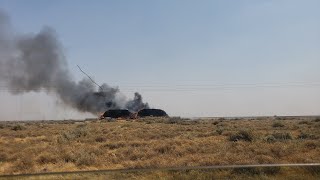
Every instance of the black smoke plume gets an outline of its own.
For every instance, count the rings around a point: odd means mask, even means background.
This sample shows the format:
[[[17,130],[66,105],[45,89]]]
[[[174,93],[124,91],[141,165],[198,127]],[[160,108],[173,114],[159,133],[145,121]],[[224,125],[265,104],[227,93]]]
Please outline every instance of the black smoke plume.
[[[148,108],[148,104],[143,102],[140,94],[135,92],[133,100],[127,100],[125,96],[118,89],[105,84],[101,85],[99,89],[88,79],[84,79],[79,82],[75,82],[70,74],[65,56],[63,52],[62,46],[58,40],[53,29],[48,27],[43,28],[39,33],[33,34],[18,34],[13,30],[7,15],[0,10],[0,80],[4,82],[9,89],[11,93],[16,94],[31,92],[45,91],[56,94],[64,103],[82,112],[90,112],[95,114],[110,109],[125,108],[134,112],[144,108]]]

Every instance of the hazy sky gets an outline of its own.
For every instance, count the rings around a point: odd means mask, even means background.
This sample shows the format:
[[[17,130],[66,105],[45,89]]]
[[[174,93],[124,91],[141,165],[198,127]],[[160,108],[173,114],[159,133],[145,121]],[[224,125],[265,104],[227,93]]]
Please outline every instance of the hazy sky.
[[[0,0],[0,8],[9,14],[13,25],[19,33],[37,33],[45,26],[53,27],[65,49],[65,54],[75,79],[79,80],[85,76],[77,69],[77,63],[99,83],[105,82],[113,86],[118,86],[129,98],[137,90],[152,107],[165,109],[171,116],[239,116],[262,115],[320,115],[320,1],[316,0],[211,0],[205,1],[173,0],[152,1],[148,0],[124,1],[113,0],[95,1],[6,0]],[[67,109],[52,96],[41,93],[13,96],[1,88],[0,95],[1,119],[51,119],[84,118],[90,116],[77,113],[76,111]]]

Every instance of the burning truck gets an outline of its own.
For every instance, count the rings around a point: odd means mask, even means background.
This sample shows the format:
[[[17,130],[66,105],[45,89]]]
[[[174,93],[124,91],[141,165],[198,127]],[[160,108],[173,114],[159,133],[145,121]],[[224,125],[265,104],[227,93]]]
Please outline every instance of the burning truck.
[[[99,119],[112,118],[135,119],[141,117],[168,117],[167,113],[163,110],[159,109],[151,109],[147,108],[149,109],[143,109],[137,112],[130,112],[129,110],[125,109],[113,109],[105,111],[99,118]]]
[[[117,86],[113,87],[106,83],[100,84],[96,83],[91,77],[78,66],[79,70],[87,76],[78,82],[74,79],[69,69],[64,49],[54,29],[49,27],[45,27],[37,33],[25,34],[17,33],[7,15],[0,10],[0,50],[1,54],[0,63],[0,82],[4,84],[8,89],[10,93],[15,95],[26,93],[43,91],[59,99],[59,101],[68,106],[79,111],[94,114],[108,110],[100,116],[103,118],[109,117],[114,118],[130,118],[150,116],[168,116],[163,110],[157,109],[150,109],[148,103],[143,101],[141,94],[135,91],[133,98],[127,98],[120,90]]]

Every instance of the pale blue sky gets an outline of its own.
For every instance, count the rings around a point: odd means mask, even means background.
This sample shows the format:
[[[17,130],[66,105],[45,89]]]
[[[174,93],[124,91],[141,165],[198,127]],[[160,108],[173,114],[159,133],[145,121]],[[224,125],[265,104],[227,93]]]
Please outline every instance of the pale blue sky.
[[[21,33],[37,32],[44,26],[54,27],[64,47],[70,69],[77,80],[84,76],[76,67],[77,63],[98,82],[118,86],[130,97],[135,90],[140,91],[146,100],[154,107],[166,110],[170,115],[193,116],[231,116],[264,115],[297,115],[320,114],[320,86],[285,86],[289,83],[320,83],[320,1],[316,0],[215,0],[202,1],[178,0],[149,1],[151,0],[121,1],[97,0],[93,1],[7,0],[0,0],[0,7],[10,15],[14,27]],[[282,87],[240,87],[233,84],[281,84]],[[211,88],[221,84],[228,84],[233,87],[227,89]],[[43,103],[47,97],[38,100]],[[8,94],[1,97],[9,98]]]

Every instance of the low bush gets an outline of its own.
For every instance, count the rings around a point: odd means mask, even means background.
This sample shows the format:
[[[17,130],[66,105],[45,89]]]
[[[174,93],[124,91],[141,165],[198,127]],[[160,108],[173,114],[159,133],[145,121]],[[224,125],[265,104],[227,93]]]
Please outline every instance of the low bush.
[[[220,128],[216,130],[216,132],[219,136],[220,135],[223,133],[224,129]]]
[[[259,168],[253,167],[247,168],[247,167],[245,168],[236,168],[232,170],[232,173],[235,174],[244,174],[252,176],[255,175],[260,175],[264,174],[267,175],[275,175],[279,173],[280,171],[280,167],[267,167]]]
[[[181,117],[172,117],[168,119],[167,123],[172,124],[176,124],[182,121]]]
[[[3,152],[1,152],[0,155],[0,162],[4,162],[8,159],[8,155]]]
[[[88,152],[83,150],[82,150],[78,152],[76,152],[75,158],[76,156],[75,163],[78,166],[89,166],[95,164],[96,160],[96,155],[93,153]]]
[[[277,127],[284,127],[285,125],[280,122],[274,122],[272,125],[272,127],[276,128]]]
[[[291,140],[293,139],[290,133],[277,132],[266,136],[265,136],[264,140],[269,143],[272,143],[278,141]]]
[[[79,139],[83,139],[85,137],[89,135],[89,130],[87,126],[85,125],[80,125],[76,127],[76,128],[69,131],[68,131],[61,133],[59,137],[58,138],[58,142],[61,143],[75,140]]]
[[[160,154],[166,154],[171,152],[174,151],[175,147],[169,144],[164,144],[162,145],[157,146],[159,147],[155,147],[155,151]]]
[[[305,124],[310,125],[312,123],[308,121],[301,121],[297,124]]]
[[[293,139],[290,133],[276,132],[278,133],[273,133],[272,136],[277,140],[292,140]]]
[[[315,135],[302,132],[298,135],[298,137],[296,138],[301,139],[316,139]]]
[[[267,135],[264,139],[266,142],[271,143],[275,142],[278,140],[272,135]]]
[[[12,169],[15,172],[27,172],[33,169],[35,165],[33,159],[30,157],[29,157],[25,156],[27,157],[22,157],[17,161],[13,164]]]
[[[265,167],[261,169],[261,171],[263,174],[270,175],[275,175],[279,173],[281,168],[279,167],[275,167],[277,166],[273,167]]]
[[[253,139],[253,137],[254,137],[252,132],[250,131],[245,130],[241,130],[234,134],[231,134],[229,137],[229,141],[234,141],[234,142],[242,140],[245,141],[249,141],[250,143]]]
[[[260,169],[253,167],[246,167],[244,168],[235,168],[232,170],[232,174],[239,174],[254,175],[259,175],[261,173],[260,170]]]
[[[105,147],[106,147],[110,149],[111,150],[118,149],[124,147],[126,144],[123,142],[115,142],[113,143],[107,143],[102,146]]]
[[[314,142],[305,142],[304,147],[308,148],[309,149],[316,149],[317,148],[317,144]]]
[[[75,159],[73,153],[70,151],[65,150],[61,152],[60,155],[61,159],[66,163],[75,162]]]
[[[313,121],[316,122],[320,122],[320,118],[317,118]]]
[[[17,131],[26,129],[23,125],[17,124],[18,125],[14,125],[11,129],[12,130]]]
[[[306,172],[311,174],[314,175],[320,175],[320,167],[318,166],[308,166],[303,168]]]
[[[216,121],[215,121],[211,124],[216,125],[220,122]]]
[[[53,155],[55,154],[49,153],[44,153],[40,155],[39,155],[36,161],[40,164],[46,164],[53,163],[53,164],[58,162],[58,160],[57,156]]]
[[[106,140],[106,138],[104,137],[98,136],[100,137],[96,137],[95,140],[97,142],[102,143],[100,142],[105,142]]]

